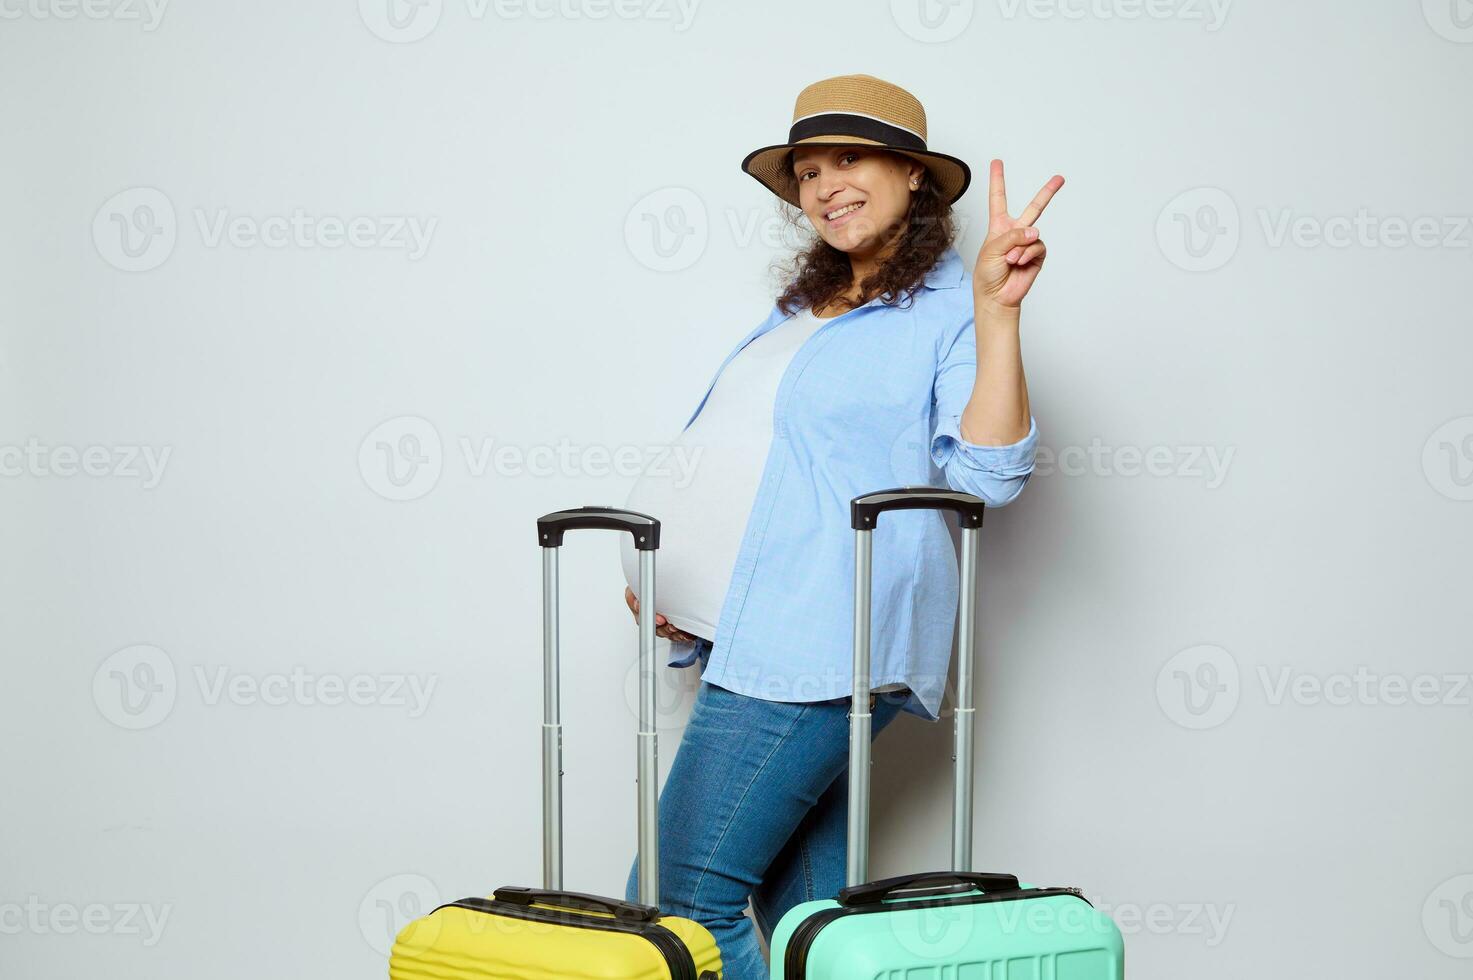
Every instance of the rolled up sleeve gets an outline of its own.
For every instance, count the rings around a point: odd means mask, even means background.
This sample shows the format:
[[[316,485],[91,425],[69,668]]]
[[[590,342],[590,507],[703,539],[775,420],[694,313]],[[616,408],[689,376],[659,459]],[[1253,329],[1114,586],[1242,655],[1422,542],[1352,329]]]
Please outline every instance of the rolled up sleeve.
[[[977,495],[990,507],[1001,507],[1011,502],[1021,493],[1034,469],[1038,436],[1037,420],[1031,416],[1028,434],[1013,444],[993,446],[970,443],[960,433],[960,417],[971,396],[976,377],[976,352],[973,322],[969,317],[953,336],[947,349],[940,358],[935,387],[936,424],[930,447],[932,459],[945,476],[950,488]]]

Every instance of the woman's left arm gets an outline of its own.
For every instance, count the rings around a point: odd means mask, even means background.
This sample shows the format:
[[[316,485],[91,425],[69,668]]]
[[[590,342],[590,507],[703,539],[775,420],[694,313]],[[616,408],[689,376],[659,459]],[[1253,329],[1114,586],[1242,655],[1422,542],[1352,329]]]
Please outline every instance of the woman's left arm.
[[[1059,174],[1051,178],[1016,219],[1008,215],[1002,160],[992,160],[990,169],[988,233],[973,273],[974,324],[976,348],[976,373],[972,393],[960,417],[960,436],[967,442],[982,446],[1010,446],[1030,436],[1032,424],[1019,335],[1021,304],[1042,268],[1047,252],[1034,223],[1065,180]]]

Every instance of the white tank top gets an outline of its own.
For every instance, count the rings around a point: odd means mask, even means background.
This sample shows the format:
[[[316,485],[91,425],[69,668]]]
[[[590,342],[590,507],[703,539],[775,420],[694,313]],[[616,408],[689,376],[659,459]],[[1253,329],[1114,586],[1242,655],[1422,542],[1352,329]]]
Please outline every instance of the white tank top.
[[[712,640],[770,447],[777,388],[793,356],[825,321],[805,308],[748,344],[726,366],[697,418],[677,438],[663,466],[652,466],[636,480],[624,507],[661,520],[661,545],[657,558],[657,612],[680,630]],[[638,554],[629,535],[621,535],[621,560],[628,586],[638,594]],[[891,684],[874,690],[892,690],[905,685]]]

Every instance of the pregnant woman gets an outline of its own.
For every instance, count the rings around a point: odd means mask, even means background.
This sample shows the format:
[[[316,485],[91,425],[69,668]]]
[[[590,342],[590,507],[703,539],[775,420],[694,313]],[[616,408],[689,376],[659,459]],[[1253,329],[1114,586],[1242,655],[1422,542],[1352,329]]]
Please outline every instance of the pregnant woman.
[[[755,980],[769,976],[752,922],[744,914],[749,899],[765,940],[786,911],[802,902],[834,896],[845,883],[849,695],[852,689],[853,535],[848,520],[851,497],[895,486],[945,483],[1001,507],[1017,497],[1032,471],[1037,437],[1020,354],[1020,305],[1042,268],[1046,250],[1033,224],[1064,180],[1054,175],[1015,219],[1007,211],[1001,160],[991,162],[987,237],[971,273],[955,249],[951,207],[971,181],[961,159],[927,150],[925,109],[908,91],[871,76],[850,74],[817,82],[799,93],[787,142],[752,151],[742,168],[803,215],[817,232],[767,317],[727,356],[676,443],[695,464],[693,475],[640,477],[626,504],[663,521],[656,633],[672,641],[671,666],[701,665],[701,684],[659,804],[662,911],[702,922],[721,946],[727,980]],[[902,711],[937,721],[950,661],[957,579],[950,535],[936,511],[888,513],[873,533],[872,738]],[[625,535],[626,602],[638,616],[636,552]],[[638,875],[636,858],[626,895],[635,901]]]

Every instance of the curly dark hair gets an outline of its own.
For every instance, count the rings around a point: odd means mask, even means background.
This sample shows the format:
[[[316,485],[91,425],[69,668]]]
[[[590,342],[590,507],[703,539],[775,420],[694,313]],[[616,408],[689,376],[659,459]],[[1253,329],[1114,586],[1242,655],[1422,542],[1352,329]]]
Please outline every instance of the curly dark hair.
[[[808,243],[789,259],[775,263],[785,285],[776,302],[786,316],[803,307],[823,308],[833,303],[854,308],[880,296],[886,305],[906,306],[919,289],[926,274],[935,266],[943,252],[953,244],[956,234],[950,204],[944,202],[928,172],[922,177],[919,188],[912,193],[904,228],[888,259],[872,274],[859,284],[861,295],[856,303],[843,298],[853,285],[853,269],[846,253],[825,242],[803,219],[804,212],[779,198],[779,206],[789,225],[797,232],[797,241]],[[796,196],[796,178],[792,176],[791,151],[784,169]]]

